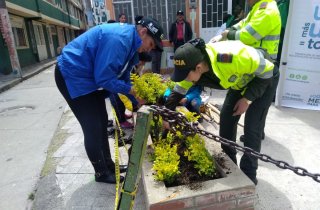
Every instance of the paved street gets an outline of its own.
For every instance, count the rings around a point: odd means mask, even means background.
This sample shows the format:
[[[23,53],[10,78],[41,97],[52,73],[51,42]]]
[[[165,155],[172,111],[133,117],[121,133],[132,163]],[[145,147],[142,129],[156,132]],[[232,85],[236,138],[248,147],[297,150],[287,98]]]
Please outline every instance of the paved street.
[[[17,210],[30,208],[33,203],[34,210],[73,209],[114,209],[115,185],[94,183],[93,169],[87,158],[84,150],[82,133],[78,123],[55,87],[53,76],[53,66],[35,76],[0,94],[0,167],[0,209]],[[283,160],[295,166],[301,166],[313,173],[320,172],[319,164],[320,132],[320,111],[313,111],[271,107],[266,127],[266,138],[263,142],[262,152],[276,159]],[[256,209],[302,209],[320,210],[320,184],[307,177],[300,177],[290,171],[280,169],[275,166],[260,161],[259,164]],[[210,99],[220,105],[223,101],[225,91],[214,91]],[[144,209],[143,191],[141,187],[136,198],[135,209]],[[125,149],[121,148],[121,162],[126,164],[127,158]],[[237,133],[242,134],[242,130],[240,127]],[[110,107],[108,102],[108,109],[110,114]],[[41,170],[43,175],[40,180]],[[239,159],[242,154],[238,154]],[[114,143],[111,139],[110,144]]]

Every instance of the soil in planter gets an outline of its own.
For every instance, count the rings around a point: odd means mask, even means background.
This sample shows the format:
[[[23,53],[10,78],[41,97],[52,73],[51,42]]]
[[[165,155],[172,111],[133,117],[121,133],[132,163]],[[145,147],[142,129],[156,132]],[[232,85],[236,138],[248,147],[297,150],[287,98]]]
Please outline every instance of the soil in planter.
[[[198,189],[202,187],[202,182],[210,180],[222,178],[223,177],[217,169],[216,169],[215,173],[211,176],[201,175],[198,172],[194,167],[194,164],[187,159],[183,154],[186,148],[185,147],[180,145],[180,148],[178,149],[180,157],[180,160],[179,169],[181,173],[178,175],[174,182],[170,183],[165,182],[165,186],[168,187],[172,187],[182,185],[187,185],[190,189],[194,189],[194,190]]]

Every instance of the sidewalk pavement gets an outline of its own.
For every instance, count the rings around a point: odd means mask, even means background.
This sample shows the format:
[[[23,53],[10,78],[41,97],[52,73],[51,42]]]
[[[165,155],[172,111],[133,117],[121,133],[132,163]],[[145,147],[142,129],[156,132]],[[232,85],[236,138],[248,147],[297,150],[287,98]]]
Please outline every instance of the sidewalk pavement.
[[[21,176],[30,171],[38,178],[40,173],[40,167],[36,168],[32,167],[35,162],[40,162],[44,155],[39,156],[23,153],[24,142],[20,141],[12,150],[12,158],[19,154],[32,160],[27,163],[19,164],[19,167],[15,167],[15,173],[11,173],[12,167],[1,167],[0,198],[1,196],[0,209],[24,209],[17,205],[17,198],[27,199],[28,193],[33,201],[33,210],[70,209],[84,210],[109,209],[114,209],[115,185],[95,182],[92,166],[88,160],[84,149],[82,132],[80,126],[70,110],[66,107],[58,124],[56,118],[60,119],[61,111],[52,111],[56,116],[45,116],[41,119],[31,119],[22,123],[28,125],[37,124],[38,128],[32,131],[38,135],[36,139],[47,141],[38,133],[42,130],[39,126],[50,123],[52,135],[46,136],[52,139],[49,147],[47,143],[47,159],[43,166],[40,178],[34,192],[25,190],[26,195],[18,194],[13,190],[7,191],[4,186],[13,185],[17,188],[28,188],[35,187],[29,183],[28,187],[12,182],[5,183],[6,179],[2,177],[5,172],[10,177]],[[320,134],[320,111],[311,111],[271,106],[269,113],[265,130],[266,138],[262,144],[262,152],[276,159],[283,160],[294,166],[300,166],[312,173],[320,173],[319,163],[320,157],[320,142],[318,138]],[[257,199],[255,209],[309,209],[313,210],[320,209],[320,184],[307,177],[298,176],[291,171],[280,169],[271,164],[259,161],[258,178],[259,182],[256,188]],[[0,143],[1,153],[1,166],[5,165],[13,161],[2,150],[7,146],[2,143],[2,132],[6,132],[5,125],[0,123],[1,139]],[[144,210],[144,196],[143,187],[139,186],[134,209]],[[61,95],[50,93],[50,100],[46,98],[49,93],[44,91],[36,94],[49,102],[61,104]],[[209,100],[222,105],[225,91],[214,91]],[[11,138],[4,138],[13,145],[17,138],[24,139],[27,135],[23,132],[14,133]],[[38,77],[45,75],[47,80],[52,82],[52,76],[53,66],[47,71],[40,73]],[[125,149],[120,148],[120,163],[126,163],[128,158]],[[4,96],[0,93],[0,101],[6,102],[10,100],[11,93]],[[39,81],[32,78],[26,81],[30,84],[36,85]],[[112,116],[109,102],[107,101],[108,114]],[[28,88],[24,86],[16,87],[22,91]],[[34,147],[31,151],[38,153],[38,148]],[[242,134],[242,130],[239,126],[238,137]],[[212,126],[210,132],[217,133]],[[3,122],[1,111],[2,105],[0,111],[1,122]],[[114,141],[110,139],[111,149]],[[209,150],[211,141],[207,141]],[[4,197],[7,200],[3,206]],[[242,154],[238,154],[239,159]]]

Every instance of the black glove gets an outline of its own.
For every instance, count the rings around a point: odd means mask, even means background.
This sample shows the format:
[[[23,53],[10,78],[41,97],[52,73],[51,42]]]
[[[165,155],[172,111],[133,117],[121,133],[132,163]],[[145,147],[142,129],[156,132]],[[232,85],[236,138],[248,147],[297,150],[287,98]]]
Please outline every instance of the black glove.
[[[165,107],[169,109],[174,111],[176,107],[177,106],[178,106],[181,99],[184,98],[184,95],[174,91],[172,91],[167,100],[165,104]]]

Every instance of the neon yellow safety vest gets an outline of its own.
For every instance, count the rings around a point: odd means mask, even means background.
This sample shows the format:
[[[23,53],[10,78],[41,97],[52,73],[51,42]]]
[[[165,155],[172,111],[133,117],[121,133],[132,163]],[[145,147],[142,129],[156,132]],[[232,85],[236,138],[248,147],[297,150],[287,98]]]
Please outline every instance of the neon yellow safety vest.
[[[236,90],[240,90],[247,86],[247,85],[255,76],[264,79],[268,79],[273,77],[273,70],[274,64],[264,58],[263,54],[258,50],[252,47],[246,45],[239,41],[223,41],[225,42],[210,43],[206,45],[206,50],[209,56],[214,74],[220,79],[220,85],[226,89],[231,88]]]
[[[281,19],[279,11],[277,5],[276,1],[272,0],[260,0],[254,5],[249,13],[246,18],[241,21],[233,26],[232,27],[236,29],[235,40],[240,40],[245,44],[256,48],[261,47],[265,49],[270,55],[273,60],[276,60],[277,56],[279,43],[280,39],[281,23]]]
[[[268,60],[264,58],[263,54],[258,50],[252,47],[246,45],[239,41],[221,41],[223,42],[210,43],[206,44],[206,52],[208,53],[213,71],[213,72],[220,80],[220,85],[226,89],[245,90],[247,85],[254,77],[258,77],[262,79],[268,79],[273,77],[273,72],[274,64]],[[183,80],[185,81],[178,82],[174,89],[177,93],[185,94],[192,85],[192,82],[187,81]]]

